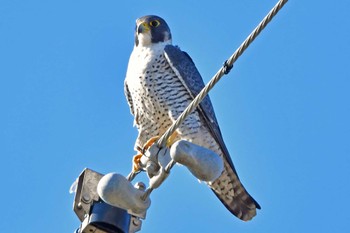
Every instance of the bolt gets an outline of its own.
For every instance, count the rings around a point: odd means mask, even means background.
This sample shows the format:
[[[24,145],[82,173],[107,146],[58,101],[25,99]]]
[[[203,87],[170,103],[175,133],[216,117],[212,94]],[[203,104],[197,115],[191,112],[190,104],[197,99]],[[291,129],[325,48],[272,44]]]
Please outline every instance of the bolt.
[[[85,193],[85,194],[82,195],[82,198],[83,202],[88,203],[92,200],[91,199],[90,195]]]

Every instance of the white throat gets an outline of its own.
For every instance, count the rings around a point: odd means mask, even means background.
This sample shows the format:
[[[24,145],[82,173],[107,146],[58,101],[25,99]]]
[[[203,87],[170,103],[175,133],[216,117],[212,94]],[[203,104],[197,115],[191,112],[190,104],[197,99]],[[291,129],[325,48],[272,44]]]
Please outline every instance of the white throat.
[[[152,43],[151,41],[151,37],[148,35],[143,35],[139,36],[139,42],[138,46],[135,45],[134,49],[137,48],[148,48],[150,49],[163,48],[167,45],[172,44],[172,40],[170,39],[169,39],[164,42]]]

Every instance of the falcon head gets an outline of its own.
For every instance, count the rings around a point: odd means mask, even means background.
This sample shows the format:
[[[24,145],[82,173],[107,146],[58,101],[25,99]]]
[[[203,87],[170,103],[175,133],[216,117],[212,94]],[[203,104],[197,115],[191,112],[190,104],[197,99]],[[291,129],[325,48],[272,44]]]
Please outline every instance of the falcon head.
[[[135,37],[135,46],[146,46],[157,43],[162,42],[167,42],[171,43],[171,33],[169,28],[166,22],[160,17],[153,15],[148,15],[140,18],[136,20]]]

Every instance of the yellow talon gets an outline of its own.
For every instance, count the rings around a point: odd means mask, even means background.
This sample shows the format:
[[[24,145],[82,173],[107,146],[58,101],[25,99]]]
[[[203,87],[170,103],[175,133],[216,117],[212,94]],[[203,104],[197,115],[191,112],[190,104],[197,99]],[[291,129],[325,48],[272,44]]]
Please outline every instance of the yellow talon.
[[[144,152],[150,148],[160,137],[161,136],[156,136],[152,137],[143,145],[142,152]]]
[[[161,136],[156,136],[152,137],[144,144],[142,148],[139,148],[137,149],[140,153],[134,156],[133,157],[133,162],[132,171],[136,173],[137,172],[143,169],[142,168],[140,165],[140,161],[145,151],[149,149],[160,137]],[[166,146],[169,147],[175,142],[178,135],[179,134],[175,131],[169,138],[167,141]]]
[[[141,156],[142,158],[143,154],[138,154],[134,156],[133,157],[133,162],[132,171],[136,173],[137,172],[141,170],[140,164]]]
[[[149,149],[159,138],[159,136],[155,136],[155,137],[150,138],[143,146],[142,148],[137,148],[137,149],[140,153],[134,156],[133,155],[133,159],[132,172],[136,173],[137,172],[143,169],[142,168],[140,165],[140,161],[145,151]]]

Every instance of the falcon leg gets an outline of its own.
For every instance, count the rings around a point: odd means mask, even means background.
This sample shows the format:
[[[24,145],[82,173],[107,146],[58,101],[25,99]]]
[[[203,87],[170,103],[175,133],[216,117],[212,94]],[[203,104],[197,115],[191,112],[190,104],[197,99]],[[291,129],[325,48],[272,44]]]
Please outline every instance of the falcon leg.
[[[141,170],[140,163],[141,157],[144,155],[141,153],[139,154],[138,154],[134,156],[133,155],[132,168],[132,172],[135,173],[139,172]]]
[[[151,147],[160,137],[161,136],[153,136],[155,137],[151,137],[143,146],[142,151],[143,153]]]
[[[134,156],[133,159],[132,172],[136,173],[137,172],[143,169],[142,168],[140,165],[140,161],[143,155],[160,137],[161,136],[156,136],[152,137],[144,144],[142,148],[138,148],[138,150],[140,153]],[[170,148],[172,144],[174,144],[177,140],[178,133],[175,131],[169,138],[167,141],[166,146],[166,147]]]
[[[142,148],[137,148],[137,149],[140,153],[134,156],[133,155],[132,172],[136,173],[142,170],[142,167],[140,165],[140,161],[145,151],[154,143],[159,139],[159,136],[155,136],[155,137],[150,138],[143,146]]]

